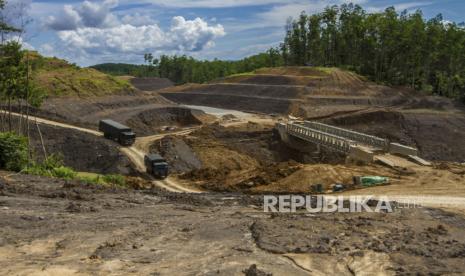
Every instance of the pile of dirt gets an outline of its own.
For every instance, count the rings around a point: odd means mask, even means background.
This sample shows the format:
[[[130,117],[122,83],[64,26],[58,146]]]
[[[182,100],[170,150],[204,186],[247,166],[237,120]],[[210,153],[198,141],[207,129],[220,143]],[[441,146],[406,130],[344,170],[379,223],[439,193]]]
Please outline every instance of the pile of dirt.
[[[71,129],[60,128],[41,124],[39,125],[47,155],[56,154],[62,157],[65,165],[70,167],[77,171],[107,174],[120,174],[127,175],[132,172],[130,160],[119,151],[119,146],[115,143],[106,139]],[[35,125],[31,127],[31,140],[36,159],[40,161],[44,159],[44,154],[39,133]]]
[[[176,168],[192,168],[193,160],[200,160],[201,168],[195,168],[185,171],[181,178],[200,183],[205,189],[217,191],[240,191],[253,192],[256,187],[263,187],[263,191],[275,191],[279,185],[273,184],[289,177],[302,168],[302,165],[292,160],[308,159],[313,163],[322,159],[306,158],[306,154],[288,148],[273,135],[273,131],[267,126],[250,122],[246,124],[229,127],[224,127],[217,124],[205,126],[186,137],[174,139],[170,137],[165,144],[167,148],[163,149],[159,143],[153,146],[155,151],[165,153],[172,166]],[[173,159],[173,155],[179,157]],[[297,187],[302,186],[298,183]]]
[[[159,132],[164,127],[184,127],[201,125],[204,118],[208,116],[202,111],[179,107],[163,107],[159,108],[156,108],[143,111],[132,117],[126,120],[126,124],[132,128],[138,135],[145,136],[151,135]]]
[[[393,179],[400,177],[391,170],[384,167],[375,165],[365,166],[336,165],[324,164],[317,164],[315,165],[302,165],[293,173],[288,176],[279,179],[266,186],[259,186],[254,188],[253,191],[259,193],[263,192],[284,193],[311,193],[314,185],[321,184],[324,191],[331,190],[332,186],[336,184],[343,184],[346,189],[354,188],[353,176],[380,175]]]
[[[145,91],[154,91],[174,86],[174,83],[170,80],[166,78],[148,77],[144,77],[146,78],[131,78],[130,81],[133,86],[140,90]]]
[[[193,170],[197,170],[201,168],[202,164],[196,154],[187,144],[184,140],[178,137],[172,136],[166,136],[157,143],[153,144],[150,149],[150,153],[159,153],[167,160],[170,165],[170,171],[176,173],[185,173],[189,172]]]
[[[264,84],[268,85],[289,86],[291,85],[296,86],[315,86],[318,84],[318,80],[322,81],[324,77],[308,76],[303,76],[281,75],[257,74],[246,74],[244,75],[240,75],[227,77],[223,79],[216,80],[210,83],[230,83],[249,84],[260,85]]]
[[[374,111],[360,112],[346,115],[336,116],[323,120],[325,122],[346,128],[377,136],[391,140],[391,141],[413,146],[419,149],[420,156],[428,160],[436,161],[436,160],[464,162],[465,158],[465,149],[462,145],[463,137],[465,137],[465,115],[458,113],[443,113],[439,112],[433,113],[414,112],[398,110],[376,110]]]

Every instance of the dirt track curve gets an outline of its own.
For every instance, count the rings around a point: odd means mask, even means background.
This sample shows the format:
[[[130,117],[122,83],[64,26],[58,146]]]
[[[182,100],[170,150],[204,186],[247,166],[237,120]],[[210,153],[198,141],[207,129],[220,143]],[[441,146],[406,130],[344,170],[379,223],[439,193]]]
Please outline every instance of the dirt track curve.
[[[146,149],[148,150],[148,145],[152,142],[163,138],[168,135],[186,135],[192,132],[195,128],[185,130],[181,130],[181,131],[136,138],[136,144],[130,147],[119,147],[120,151],[129,158],[138,172],[143,173],[147,172],[144,163],[144,157],[145,153],[138,148]],[[156,180],[152,178],[152,183],[158,187],[172,192],[181,193],[201,193],[201,190],[185,187],[177,182],[173,177],[169,177],[163,180]],[[29,116],[29,120],[42,124],[71,129],[101,137],[103,137],[102,133],[94,130],[57,122],[33,116]],[[10,113],[14,116],[21,116],[19,113]],[[0,111],[0,113],[5,113],[5,111]],[[136,146],[139,145],[139,148]]]

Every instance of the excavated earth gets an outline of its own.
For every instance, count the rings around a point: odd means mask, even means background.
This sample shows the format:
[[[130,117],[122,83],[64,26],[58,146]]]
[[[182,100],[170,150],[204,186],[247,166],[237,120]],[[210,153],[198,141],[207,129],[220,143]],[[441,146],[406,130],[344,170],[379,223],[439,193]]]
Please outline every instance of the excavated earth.
[[[171,102],[157,94],[149,92],[136,91],[130,94],[116,95],[101,97],[86,98],[68,97],[50,98],[46,99],[39,110],[31,110],[31,113],[36,116],[60,122],[93,129],[98,129],[98,122],[103,119],[112,119],[127,125],[131,127],[138,134],[143,136],[155,134],[159,132],[162,126],[180,126],[184,127],[201,124],[205,120],[211,120],[210,117],[201,111],[188,109]],[[15,107],[14,110],[19,112],[19,107]]]
[[[140,90],[145,91],[154,91],[165,88],[174,86],[173,82],[166,78],[147,77],[145,78],[132,78],[129,80],[133,86]]]
[[[187,136],[182,137],[168,136],[152,144],[149,151],[162,154],[169,162],[172,172],[178,174],[180,178],[196,184],[207,190],[254,193],[261,193],[310,192],[312,184],[323,184],[325,189],[329,189],[332,184],[345,183],[352,185],[352,177],[358,175],[383,175],[397,178],[398,174],[394,171],[377,165],[362,166],[346,165],[344,156],[323,150],[319,153],[303,153],[288,147],[280,141],[276,134],[272,131],[272,127],[249,122],[245,124],[227,127],[216,124],[205,126]]]
[[[114,142],[96,136],[71,129],[67,129],[41,124],[40,129],[47,155],[55,154],[63,158],[64,165],[81,172],[89,172],[107,174],[120,174],[127,175],[132,173],[131,163],[127,157],[120,152],[119,145]],[[31,141],[34,149],[36,160],[40,161],[44,159],[44,155],[40,137],[36,125],[31,128]]]
[[[70,167],[79,172],[88,172],[104,174],[116,174],[131,175],[135,173],[128,158],[120,152],[120,145],[114,142],[92,134],[69,128],[65,128],[41,123],[36,124],[33,118],[29,123],[30,144],[32,149],[32,155],[34,160],[40,162],[44,160],[46,156],[55,155],[62,159],[64,165]],[[13,125],[14,129],[18,129],[18,119],[14,116]],[[22,124],[26,129],[25,119]]]
[[[461,274],[465,269],[465,218],[462,214],[427,208],[409,209],[394,208],[394,213],[354,213],[310,214],[302,211],[291,214],[273,214],[263,212],[261,197],[232,194],[211,194],[192,195],[172,194],[154,189],[137,191],[90,186],[76,182],[0,172],[0,274],[5,275],[235,275],[426,275]]]
[[[465,106],[455,101],[442,97],[428,96],[406,88],[382,86],[372,83],[353,73],[333,68],[319,69],[308,67],[260,69],[255,74],[234,76],[201,85],[187,85],[164,89],[159,91],[162,96],[175,102],[194,105],[201,105],[270,114],[292,115],[305,120],[317,120],[375,135],[418,148],[421,157],[434,161],[438,160],[460,162],[465,162],[465,149],[462,142],[465,132]]]

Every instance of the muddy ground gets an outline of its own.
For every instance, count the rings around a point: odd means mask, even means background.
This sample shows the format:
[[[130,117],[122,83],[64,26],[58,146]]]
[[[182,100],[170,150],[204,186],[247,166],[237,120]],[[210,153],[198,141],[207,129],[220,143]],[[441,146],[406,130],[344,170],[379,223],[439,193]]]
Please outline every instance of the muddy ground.
[[[395,209],[395,213],[310,214],[306,213],[274,215],[263,211],[261,198],[234,194],[178,195],[155,190],[135,191],[112,189],[86,185],[71,181],[64,181],[32,176],[10,175],[6,172],[0,172],[0,275],[21,275],[37,273],[48,275],[93,275],[98,274],[117,275],[242,275],[253,270],[276,275],[435,275],[465,272],[465,216],[430,208],[412,209]]]

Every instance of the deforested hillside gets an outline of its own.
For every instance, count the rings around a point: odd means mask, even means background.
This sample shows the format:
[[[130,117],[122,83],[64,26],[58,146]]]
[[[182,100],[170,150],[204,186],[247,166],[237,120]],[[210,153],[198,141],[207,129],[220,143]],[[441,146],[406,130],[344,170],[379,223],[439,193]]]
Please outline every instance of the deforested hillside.
[[[129,93],[135,91],[129,82],[103,73],[91,68],[81,68],[64,60],[53,57],[44,57],[36,52],[30,52],[28,54],[33,71],[33,82],[40,88],[47,92],[48,97],[57,97],[68,96],[87,97],[111,95],[116,94]]]

